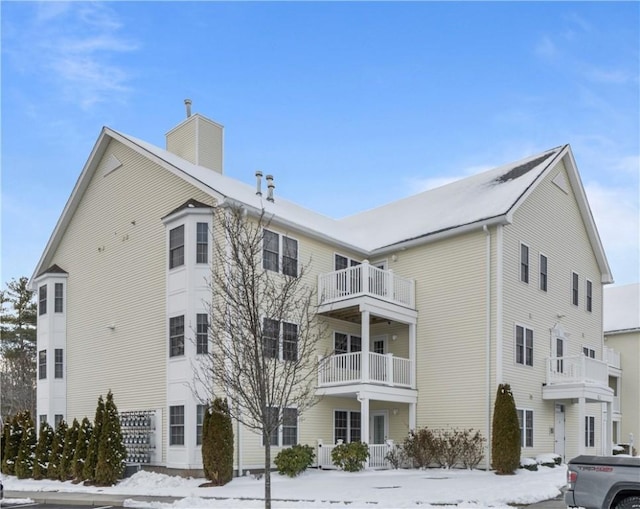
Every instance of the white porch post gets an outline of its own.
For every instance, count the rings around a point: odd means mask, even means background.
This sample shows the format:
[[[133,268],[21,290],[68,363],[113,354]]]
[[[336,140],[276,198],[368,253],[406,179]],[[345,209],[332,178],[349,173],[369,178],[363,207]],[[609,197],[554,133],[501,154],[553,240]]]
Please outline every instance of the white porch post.
[[[410,387],[414,390],[416,387],[416,368],[417,362],[416,358],[417,354],[417,350],[416,345],[417,345],[416,336],[416,325],[417,324],[413,323],[409,325],[409,356],[411,364],[410,369],[411,369],[410,378]]]
[[[606,415],[607,421],[606,432],[607,433],[603,432],[603,455],[612,455],[613,435],[613,402],[607,402],[606,405],[607,417]]]
[[[416,428],[416,403],[409,403],[409,429],[411,430],[415,430]]]
[[[578,401],[578,421],[578,451],[580,455],[585,454],[585,398],[579,398]]]
[[[361,353],[362,357],[361,362],[362,364],[361,370],[362,383],[369,383],[369,372],[370,330],[370,326],[369,322],[370,318],[370,311],[361,311],[361,317],[362,351]]]
[[[361,440],[363,443],[370,444],[369,435],[369,399],[360,393],[358,393],[357,397],[360,402],[361,410]],[[369,460],[367,459],[366,467],[370,466],[369,465]]]

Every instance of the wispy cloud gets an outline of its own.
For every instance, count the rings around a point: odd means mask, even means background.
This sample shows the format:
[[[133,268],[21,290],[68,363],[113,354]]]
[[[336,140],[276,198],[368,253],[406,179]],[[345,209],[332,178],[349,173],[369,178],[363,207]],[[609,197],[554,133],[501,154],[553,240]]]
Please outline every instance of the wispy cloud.
[[[110,6],[96,2],[41,2],[34,5],[34,11],[31,19],[25,22],[19,31],[15,31],[8,52],[15,62],[20,61],[20,70],[25,73],[38,74],[39,78],[56,87],[65,100],[75,102],[86,110],[99,103],[122,100],[130,90],[132,72],[117,56],[140,48],[137,42],[122,34],[123,24]]]

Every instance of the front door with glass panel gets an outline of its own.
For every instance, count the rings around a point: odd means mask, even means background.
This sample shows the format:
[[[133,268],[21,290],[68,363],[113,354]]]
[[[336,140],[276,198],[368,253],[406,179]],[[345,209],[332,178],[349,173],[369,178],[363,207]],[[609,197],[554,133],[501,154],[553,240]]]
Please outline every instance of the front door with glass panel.
[[[386,439],[387,434],[386,429],[386,412],[373,412],[370,417],[370,444],[384,444]]]

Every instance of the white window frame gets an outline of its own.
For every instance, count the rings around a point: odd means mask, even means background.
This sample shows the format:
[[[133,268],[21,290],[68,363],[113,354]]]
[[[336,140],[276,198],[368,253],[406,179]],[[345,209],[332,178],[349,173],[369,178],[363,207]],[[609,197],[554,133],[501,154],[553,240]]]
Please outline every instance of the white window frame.
[[[209,317],[207,313],[196,313],[196,335],[195,339],[196,345],[196,355],[204,355],[208,354],[209,348]],[[203,315],[205,319],[205,324],[201,323],[200,319]],[[204,325],[206,330],[202,331],[201,328]]]
[[[185,257],[186,232],[186,228],[184,224],[182,224],[170,229],[168,233],[169,236],[168,241],[168,262],[169,270],[184,266],[185,264]],[[182,244],[177,244],[172,246],[172,233],[181,229],[182,233]],[[174,258],[174,252],[178,253],[180,251],[181,255],[176,255],[177,261]]]
[[[587,312],[593,312],[593,285],[592,280],[586,279],[585,290],[585,308]]]
[[[525,408],[517,408],[518,417],[520,429],[521,441],[521,448],[534,448],[534,436],[535,432],[534,417],[534,413],[533,409]],[[527,432],[530,428],[531,434],[531,442],[527,446]],[[531,427],[527,429],[527,416],[530,415],[531,419]]]
[[[195,434],[196,440],[196,446],[201,446],[202,444],[203,430],[204,416],[207,410],[207,405],[201,404],[197,404],[196,407],[196,436]]]
[[[293,277],[298,277],[300,272],[300,243],[299,239],[290,235],[278,232],[267,228],[263,228],[262,255],[262,267],[264,270],[268,270]],[[277,236],[278,244],[278,251],[276,252],[277,258],[277,269],[269,268],[265,266],[265,259],[264,255],[265,251],[264,238],[264,232],[269,232],[269,233]],[[285,263],[284,264],[285,258],[291,258],[289,257],[285,257],[285,239],[295,242],[296,249],[295,268],[295,274],[286,274],[284,269]],[[268,252],[272,253],[275,251],[270,251]]]
[[[596,357],[596,351],[595,349],[585,345],[583,345],[582,350],[583,355],[584,355],[589,358],[595,359]]]
[[[337,331],[333,330],[333,351],[336,352],[336,335],[339,334],[343,335],[347,337],[347,352],[341,352],[340,354],[360,352],[362,351],[362,337],[356,334],[352,334],[342,331]],[[360,350],[352,350],[352,338],[357,338],[360,342]]]
[[[530,263],[531,255],[531,250],[529,245],[524,243],[525,242],[520,242],[519,246],[519,279],[521,283],[529,284],[530,280],[531,272],[531,261]],[[526,248],[526,264],[523,258],[523,248]]]
[[[548,256],[541,252],[539,254],[539,264],[538,268],[539,284],[539,289],[544,292],[548,292],[548,280],[549,282],[548,271],[549,265],[548,260]],[[542,261],[543,257],[545,261],[545,272],[542,271]],[[544,289],[543,286],[543,281],[544,283]]]
[[[169,446],[174,447],[184,447],[186,442],[186,438],[185,434],[186,430],[185,426],[186,424],[186,415],[185,410],[186,406],[183,404],[175,404],[173,405],[169,405],[168,420],[169,418],[168,427],[168,435]],[[182,423],[178,423],[176,424],[172,422],[172,408],[182,408]],[[174,427],[177,431],[181,430],[182,443],[173,443],[174,438],[173,433]]]
[[[515,364],[529,367],[533,367],[534,357],[534,331],[532,328],[522,324],[515,324],[514,331],[514,360]],[[523,362],[518,362],[518,328],[521,328],[523,332],[522,356]],[[531,346],[528,350],[527,339],[527,331],[531,331]],[[530,350],[530,356],[527,355]]]
[[[47,380],[47,349],[43,349],[38,351],[38,380]]]
[[[275,339],[277,343],[276,346],[277,350],[275,356],[267,355],[266,358],[273,358],[285,362],[298,360],[299,352],[298,353],[299,339],[300,325],[296,323],[285,320],[277,320],[264,316],[262,319],[262,339],[263,347],[264,349],[265,329],[265,320],[270,320],[278,323],[278,334],[277,338],[269,338],[271,339]],[[295,351],[296,355],[295,359],[285,358],[285,339],[284,334],[285,324],[296,326],[296,334]]]
[[[270,447],[290,447],[297,444],[299,442],[300,426],[300,414],[296,406],[290,406],[288,407],[268,407],[271,409],[277,409],[279,423],[275,432],[271,437],[272,442]],[[284,436],[283,429],[285,428],[284,419],[284,410],[295,410],[296,414],[296,426],[295,424],[296,435],[294,443],[284,444]],[[261,437],[261,443],[263,447],[265,446],[264,437]],[[286,426],[290,428],[293,426]]]
[[[64,379],[64,349],[60,348],[56,348],[54,351],[54,379]],[[58,354],[60,354],[60,359],[58,359]]]
[[[169,341],[169,359],[183,357],[185,354],[185,317],[183,313],[179,315],[169,317],[168,331]],[[172,334],[172,327],[171,323],[173,319],[177,319],[182,317],[182,334]],[[182,337],[181,353],[173,353],[173,340]]]
[[[54,285],[54,313],[64,313],[64,283],[55,282]]]
[[[585,430],[584,443],[585,447],[590,448],[595,447],[595,416],[591,415],[585,415]]]
[[[47,294],[48,296],[47,284],[42,284],[38,289],[38,316],[45,315],[47,312]]]
[[[359,410],[355,410],[340,408],[334,408],[333,411],[332,428],[333,440],[333,444],[337,444],[336,432],[336,412],[345,412],[347,415],[347,422],[346,435],[347,439],[345,443],[350,443],[351,441],[352,428],[351,424],[352,424],[351,414],[360,414],[360,438],[359,442],[363,440],[362,433],[362,414]]]
[[[333,259],[333,263],[334,271],[339,270],[344,270],[347,268],[353,267],[362,264],[362,261],[352,258],[339,252],[334,252]],[[347,267],[346,267],[342,269],[337,269],[336,258],[339,257],[346,259],[347,263]]]
[[[196,264],[207,264],[209,261],[209,233],[210,227],[208,222],[196,221],[195,231],[196,257]],[[204,242],[201,241],[200,236],[200,230],[201,225],[205,227],[205,237]],[[204,246],[204,250],[201,250],[201,246]]]
[[[579,282],[580,278],[578,273],[572,270],[571,275],[570,285],[571,291],[571,303],[575,306],[579,306],[579,286],[580,286]]]

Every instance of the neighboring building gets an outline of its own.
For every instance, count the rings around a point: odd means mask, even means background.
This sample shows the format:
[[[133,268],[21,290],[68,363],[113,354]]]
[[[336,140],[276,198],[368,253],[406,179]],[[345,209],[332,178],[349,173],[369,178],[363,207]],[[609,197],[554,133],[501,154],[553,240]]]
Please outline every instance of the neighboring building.
[[[613,420],[613,439],[614,443],[634,446],[638,451],[640,442],[640,283],[627,285],[607,287],[604,293],[604,306],[603,319],[606,350],[610,357],[610,363],[619,368],[620,374],[617,378],[610,378],[610,385],[614,391]]]
[[[130,448],[133,460],[173,469],[200,469],[199,430],[202,408],[189,389],[191,361],[198,356],[195,338],[204,331],[212,239],[210,207],[229,201],[274,215],[270,225],[273,255],[281,258],[284,244],[296,246],[297,260],[313,260],[312,273],[318,279],[319,317],[329,330],[316,352],[326,356],[319,364],[317,394],[323,399],[300,419],[290,409],[285,432],[279,434],[276,448],[296,442],[317,445],[319,464],[328,464],[328,452],[337,440],[363,440],[372,446],[371,466],[383,466],[387,438],[400,443],[410,429],[423,426],[479,429],[489,440],[492,409],[498,383],[511,383],[521,421],[523,457],[554,451],[565,457],[610,451],[614,392],[610,387],[602,330],[602,289],[612,278],[570,147],[566,145],[342,220],[333,220],[275,196],[273,201],[256,193],[256,187],[223,175],[223,127],[196,113],[168,133],[166,150],[108,128],[103,128],[39,262],[32,282],[39,295],[38,347],[39,353],[38,414],[49,421],[93,415],[98,395],[113,390],[128,433],[151,443]],[[238,471],[261,468],[263,457],[261,437],[237,425],[235,466]]]

